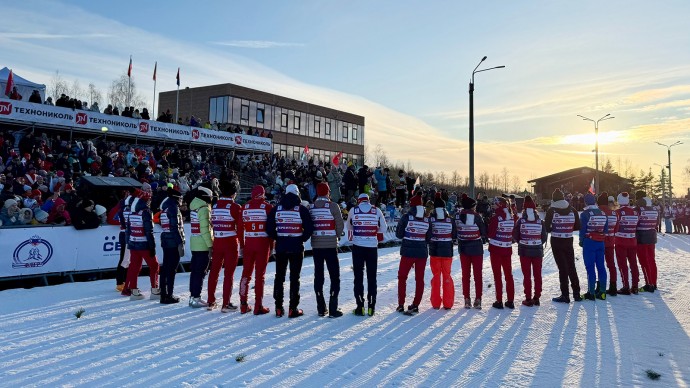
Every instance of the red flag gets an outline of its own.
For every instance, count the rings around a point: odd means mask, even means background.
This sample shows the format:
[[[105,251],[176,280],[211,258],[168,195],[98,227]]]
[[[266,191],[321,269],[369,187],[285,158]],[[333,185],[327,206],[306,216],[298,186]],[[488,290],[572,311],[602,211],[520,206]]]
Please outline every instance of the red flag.
[[[128,77],[131,77],[132,67],[132,59],[130,55],[129,67],[128,68],[128,74],[127,72]]]
[[[178,88],[180,85],[180,68],[178,67],[177,75],[176,77],[176,81]]]
[[[304,152],[305,154],[309,154],[310,151],[308,145],[305,145]]]
[[[339,166],[340,162],[340,157],[341,159],[343,152],[342,154],[342,151],[338,153],[332,158],[332,164],[335,166]]]
[[[13,76],[13,72],[11,69],[7,79],[7,82],[5,90],[5,95],[9,97],[11,93],[14,86]]]
[[[595,190],[594,181],[594,177],[592,180],[588,191],[593,195],[597,194],[596,193]]]
[[[153,79],[155,81],[156,81],[157,65],[157,61],[156,61],[154,66]]]

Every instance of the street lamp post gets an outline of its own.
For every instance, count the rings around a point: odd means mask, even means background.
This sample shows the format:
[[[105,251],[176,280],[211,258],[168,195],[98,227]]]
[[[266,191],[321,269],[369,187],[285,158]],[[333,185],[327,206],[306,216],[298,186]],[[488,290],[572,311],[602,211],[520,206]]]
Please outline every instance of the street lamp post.
[[[482,72],[494,69],[505,68],[505,66],[498,66],[481,70],[477,70],[482,63],[488,58],[484,56],[476,67],[474,68],[469,86],[469,174],[470,192],[471,198],[475,199],[476,196],[475,191],[474,168],[474,108],[473,103],[474,81],[474,75],[479,72]]]
[[[672,186],[671,171],[671,147],[683,144],[681,141],[676,141],[676,142],[670,145],[666,145],[659,142],[656,142],[656,144],[666,147],[667,147],[668,163],[667,167],[668,169],[669,175],[668,179],[669,195],[669,199],[673,198]]]
[[[665,181],[661,180],[660,182],[662,190],[662,200],[666,201],[666,188]],[[667,166],[664,166],[657,163],[654,163],[654,165],[661,167],[662,167],[661,171],[661,175],[660,179],[663,178],[664,170],[665,170]]]
[[[595,192],[597,195],[600,193],[599,188],[599,160],[598,155],[599,151],[598,138],[598,126],[599,122],[615,118],[609,113],[597,120],[596,121],[592,119],[585,117],[581,115],[576,115],[586,121],[590,121],[594,123],[595,127],[595,186]]]

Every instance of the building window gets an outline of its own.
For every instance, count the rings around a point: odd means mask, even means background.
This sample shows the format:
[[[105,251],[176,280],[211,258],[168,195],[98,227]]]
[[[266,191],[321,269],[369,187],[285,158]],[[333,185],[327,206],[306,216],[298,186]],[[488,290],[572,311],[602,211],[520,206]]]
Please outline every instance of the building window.
[[[256,119],[257,123],[262,123],[263,125],[264,121],[265,112],[264,108],[257,108]]]
[[[343,139],[347,139],[348,137],[348,128],[345,124],[343,127]]]
[[[249,106],[243,104],[241,107],[241,120],[249,120]]]
[[[319,120],[315,120],[314,125],[314,133],[316,134],[320,134],[320,122]]]
[[[281,127],[283,128],[287,128],[288,120],[288,114],[286,113],[282,113],[281,116]]]
[[[300,121],[301,117],[296,115],[295,117],[294,115],[294,127],[295,131],[299,131],[300,129]]]
[[[330,137],[331,135],[331,124],[330,122],[326,122],[325,125],[325,135]]]
[[[357,132],[358,132],[357,128],[353,127],[352,130],[352,140],[355,141],[357,140]]]

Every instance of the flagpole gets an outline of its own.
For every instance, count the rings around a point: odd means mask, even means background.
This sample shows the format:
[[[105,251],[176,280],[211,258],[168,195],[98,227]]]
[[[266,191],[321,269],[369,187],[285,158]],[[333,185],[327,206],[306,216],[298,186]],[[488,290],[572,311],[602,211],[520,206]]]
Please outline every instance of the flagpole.
[[[132,59],[132,55],[130,55],[130,66],[128,72],[128,88],[127,103],[127,107],[131,106],[130,105],[131,99],[131,73]]]
[[[173,123],[177,123],[179,115],[178,113],[179,107],[179,83],[177,86],[177,90],[176,107],[176,115],[174,119]]]
[[[154,121],[157,117],[155,113],[156,90],[157,76],[156,74],[157,70],[157,63],[156,61],[154,68],[154,73],[153,78],[154,82],[153,99],[153,103],[151,116]]]

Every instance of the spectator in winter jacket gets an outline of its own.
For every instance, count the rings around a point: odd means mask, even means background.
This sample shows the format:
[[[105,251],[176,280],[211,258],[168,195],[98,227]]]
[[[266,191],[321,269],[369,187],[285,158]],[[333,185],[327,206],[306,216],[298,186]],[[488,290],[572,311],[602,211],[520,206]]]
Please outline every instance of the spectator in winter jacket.
[[[435,207],[430,219],[431,231],[431,236],[429,244],[430,264],[433,276],[431,280],[431,304],[434,309],[440,309],[441,305],[447,310],[453,308],[455,291],[453,279],[451,275],[452,260],[453,254],[453,244],[457,231],[455,223],[445,208],[445,203],[438,193],[434,201]]]
[[[6,227],[11,226],[21,225],[21,221],[19,213],[19,209],[17,200],[13,199],[7,199],[4,203],[1,211],[0,209],[0,226]]]
[[[317,311],[320,316],[340,317],[343,313],[338,308],[338,297],[340,289],[340,269],[337,250],[339,237],[343,234],[344,222],[340,211],[340,207],[337,203],[330,200],[330,187],[328,183],[322,182],[317,185],[317,197],[315,201],[309,208],[314,226],[314,231],[311,238],[312,249],[314,264],[314,287],[317,304]],[[323,292],[324,278],[324,262],[328,270],[330,281],[329,303],[327,308]]]
[[[496,293],[496,300],[492,306],[498,309],[509,308],[514,310],[514,284],[512,272],[512,262],[511,262],[514,226],[517,219],[517,215],[511,212],[508,203],[504,197],[496,197],[494,200],[494,214],[490,220],[488,229],[489,247],[491,265],[493,274]],[[506,292],[507,299],[504,306],[502,296],[503,286],[502,273],[505,278]]]
[[[608,220],[606,216],[597,205],[595,196],[589,193],[584,196],[585,206],[583,211],[580,215],[581,222],[580,237],[580,246],[583,247],[583,258],[587,272],[588,278],[588,291],[584,296],[585,300],[606,299],[605,287],[607,278],[604,255],[605,247],[604,241],[608,228]]]
[[[376,180],[377,192],[376,206],[378,207],[382,202],[385,206],[387,203],[389,193],[387,185],[387,181],[389,170],[387,167],[384,171],[380,165],[374,170],[374,176]]]
[[[151,288],[150,300],[160,300],[160,290],[158,286],[158,279],[159,265],[156,258],[155,243],[155,239],[153,233],[152,213],[149,207],[151,197],[150,193],[139,190],[136,194],[136,198],[132,203],[131,208],[131,212],[128,218],[126,232],[126,237],[127,245],[131,255],[127,275],[127,280],[123,291],[123,295],[130,295],[130,300],[139,300],[144,298],[138,287],[138,276],[142,266],[142,262],[145,260],[149,268],[149,273]]]
[[[410,315],[418,313],[418,308],[423,296],[424,286],[424,275],[428,254],[428,243],[431,237],[431,230],[429,220],[425,215],[425,210],[422,204],[422,197],[420,192],[410,200],[410,209],[409,213],[402,217],[396,228],[396,237],[402,240],[400,252],[401,256],[398,273],[398,304],[397,311],[404,312],[404,306],[406,294],[406,286],[407,278],[413,265],[415,269],[415,295],[412,304],[408,306],[407,313]]]
[[[573,298],[576,302],[581,300],[579,278],[576,269],[573,242],[573,231],[580,231],[580,219],[576,210],[565,201],[564,196],[560,189],[556,189],[552,195],[552,201],[551,205],[547,211],[545,217],[544,227],[547,233],[551,233],[551,244],[553,255],[559,271],[559,279],[561,292],[561,296],[551,299],[555,302],[566,303],[570,303],[569,290],[569,279],[573,294]]]
[[[340,203],[341,196],[340,187],[342,182],[342,178],[339,167],[333,167],[328,170],[327,179],[329,187],[330,196],[330,200],[336,203]]]
[[[200,299],[204,279],[209,268],[209,261],[213,251],[213,232],[210,220],[210,205],[212,201],[213,193],[211,189],[203,186],[198,186],[194,193],[194,198],[190,205],[191,236],[190,240],[192,255],[191,262],[190,285],[190,300],[189,305],[194,308],[207,307],[207,302]]]
[[[93,229],[97,228],[100,224],[100,219],[95,212],[95,207],[94,202],[88,199],[84,199],[86,200],[79,201],[73,214],[71,218],[72,220],[72,225],[78,230],[89,229]]]
[[[542,290],[542,274],[541,270],[542,266],[544,252],[543,245],[547,240],[547,233],[542,221],[536,211],[536,205],[531,196],[527,195],[524,200],[522,216],[518,220],[513,231],[513,239],[518,242],[518,254],[520,257],[521,268],[523,273],[523,282],[525,298],[521,304],[529,307],[540,305],[540,298]],[[534,278],[534,293],[532,293],[532,278]]]
[[[395,205],[397,208],[401,208],[405,205],[407,197],[407,188],[406,181],[404,175],[404,171],[399,169],[398,178],[396,178],[395,193],[396,200],[395,201]]]
[[[274,295],[277,317],[281,317],[286,313],[283,306],[284,296],[284,283],[288,265],[290,269],[290,289],[288,318],[295,318],[303,315],[303,311],[298,308],[300,297],[299,289],[300,285],[300,275],[304,254],[304,244],[312,235],[314,228],[312,219],[308,209],[301,205],[299,190],[296,185],[291,184],[286,187],[286,192],[278,206],[270,211],[267,221],[267,234],[276,241],[276,272],[274,284]]]
[[[358,170],[357,175],[357,180],[359,193],[365,193],[365,186],[368,184],[369,180],[373,174],[367,165],[364,165]]]
[[[364,317],[364,289],[363,282],[365,265],[367,272],[367,288],[368,316],[374,315],[377,295],[377,279],[376,275],[378,254],[378,242],[383,241],[383,234],[388,228],[381,210],[371,205],[368,194],[364,193],[358,196],[358,205],[350,210],[345,226],[345,232],[352,243],[352,253],[354,280],[354,294],[356,302],[355,315]]]
[[[71,225],[71,218],[69,213],[66,209],[66,202],[61,198],[57,197],[56,199],[50,200],[46,202],[52,202],[50,209],[48,220],[48,224]]]
[[[639,214],[639,221],[636,232],[637,244],[637,256],[644,275],[645,282],[644,291],[653,292],[656,290],[657,273],[657,268],[655,260],[655,246],[657,242],[657,236],[656,227],[659,217],[659,212],[652,205],[651,199],[647,197],[646,192],[641,190],[636,192],[636,208]]]
[[[343,177],[343,182],[344,186],[346,195],[344,200],[349,203],[355,194],[358,187],[356,173],[355,175],[354,167],[350,162]]]
[[[183,221],[179,206],[182,201],[182,196],[180,192],[172,188],[167,188],[167,198],[163,200],[160,206],[161,211],[160,222],[162,229],[161,238],[161,246],[163,250],[163,262],[161,267],[160,274],[161,304],[168,304],[179,303],[179,297],[175,296],[173,292],[176,272],[181,258],[184,254],[185,248],[185,234],[183,226]]]
[[[463,209],[455,215],[455,220],[457,231],[458,248],[460,257],[462,272],[462,283],[465,308],[472,308],[481,309],[482,288],[483,244],[489,241],[486,236],[486,227],[480,214],[475,211],[477,201],[463,194],[461,201]],[[470,294],[470,280],[471,274],[474,274],[475,290],[475,301],[471,305]]]

